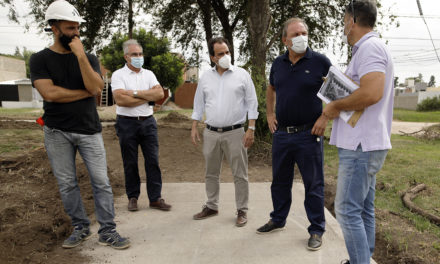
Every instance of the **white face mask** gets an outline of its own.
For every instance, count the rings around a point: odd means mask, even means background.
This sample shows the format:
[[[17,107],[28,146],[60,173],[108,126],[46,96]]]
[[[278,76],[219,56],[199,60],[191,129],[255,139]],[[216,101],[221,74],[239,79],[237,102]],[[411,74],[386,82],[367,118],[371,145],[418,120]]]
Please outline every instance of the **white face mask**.
[[[308,36],[305,36],[301,35],[291,39],[292,43],[291,49],[296,53],[304,53],[306,50],[308,46]]]
[[[226,54],[227,55],[225,55],[221,58],[220,58],[218,62],[219,66],[223,68],[224,69],[229,69],[231,66],[231,56]]]

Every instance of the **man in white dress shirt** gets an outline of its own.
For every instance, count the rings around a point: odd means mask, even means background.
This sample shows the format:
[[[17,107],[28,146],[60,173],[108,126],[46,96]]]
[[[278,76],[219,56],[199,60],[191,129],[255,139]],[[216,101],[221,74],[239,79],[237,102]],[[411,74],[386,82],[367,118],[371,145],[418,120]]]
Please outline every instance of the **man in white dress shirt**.
[[[248,179],[248,161],[247,150],[254,142],[255,121],[258,117],[258,104],[254,84],[248,72],[241,68],[231,65],[231,60],[228,42],[224,37],[210,39],[208,46],[211,61],[216,65],[204,73],[199,81],[194,100],[194,107],[192,117],[193,121],[191,135],[192,140],[195,146],[200,139],[197,124],[202,118],[204,113],[206,117],[206,128],[203,133],[203,152],[206,164],[206,192],[208,200],[200,213],[195,214],[193,218],[199,220],[218,214],[220,181],[219,176],[224,155],[231,168],[234,177],[237,214],[236,227],[244,226],[247,222],[248,198],[249,194]],[[247,119],[250,121],[246,133],[243,126]]]
[[[115,128],[119,139],[124,168],[125,178],[126,193],[129,200],[128,207],[128,211],[138,211],[137,201],[140,194],[140,180],[138,166],[138,146],[140,145],[143,153],[146,173],[147,192],[151,208],[165,211],[169,211],[171,207],[161,197],[162,182],[161,171],[159,166],[158,149],[157,124],[153,116],[153,107],[148,103],[161,99],[164,95],[163,90],[156,78],[153,72],[142,68],[144,59],[142,47],[136,40],[130,39],[123,43],[124,57],[127,63],[124,67],[116,71],[112,75],[112,90],[117,106],[116,112],[117,116]]]

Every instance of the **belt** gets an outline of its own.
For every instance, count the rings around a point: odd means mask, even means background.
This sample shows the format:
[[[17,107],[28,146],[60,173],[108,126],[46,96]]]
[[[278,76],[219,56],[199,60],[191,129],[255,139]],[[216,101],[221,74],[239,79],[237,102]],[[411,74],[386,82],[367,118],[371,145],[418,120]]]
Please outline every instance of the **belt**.
[[[311,123],[307,124],[298,126],[283,126],[279,125],[277,129],[277,130],[289,133],[297,133],[313,128],[314,124],[315,123]]]
[[[232,126],[222,127],[216,127],[210,126],[208,123],[206,126],[207,129],[217,132],[225,132],[229,131],[243,127],[243,125],[241,124],[237,124]]]
[[[144,120],[148,119],[152,117],[152,115],[148,116],[131,116],[117,115],[118,118],[128,119],[135,120]]]

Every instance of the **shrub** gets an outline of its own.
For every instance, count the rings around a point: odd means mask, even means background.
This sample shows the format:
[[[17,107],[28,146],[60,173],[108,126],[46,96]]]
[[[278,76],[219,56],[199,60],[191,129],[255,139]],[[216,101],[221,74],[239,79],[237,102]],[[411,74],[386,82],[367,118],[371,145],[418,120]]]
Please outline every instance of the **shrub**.
[[[436,97],[427,98],[420,103],[417,106],[417,111],[433,111],[440,110],[440,96]]]

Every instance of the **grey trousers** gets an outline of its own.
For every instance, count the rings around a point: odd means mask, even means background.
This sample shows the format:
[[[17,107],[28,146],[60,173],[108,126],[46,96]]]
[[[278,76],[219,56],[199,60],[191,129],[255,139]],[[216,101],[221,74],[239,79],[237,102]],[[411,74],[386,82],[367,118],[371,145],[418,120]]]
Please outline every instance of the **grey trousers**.
[[[203,135],[203,153],[205,158],[206,168],[206,192],[208,200],[206,204],[207,207],[214,210],[218,210],[220,183],[220,175],[223,158],[225,156],[231,168],[234,178],[236,206],[238,211],[239,210],[247,211],[248,207],[249,188],[248,179],[248,160],[247,151],[242,142],[245,131],[241,128],[221,133],[212,131],[205,128]]]

